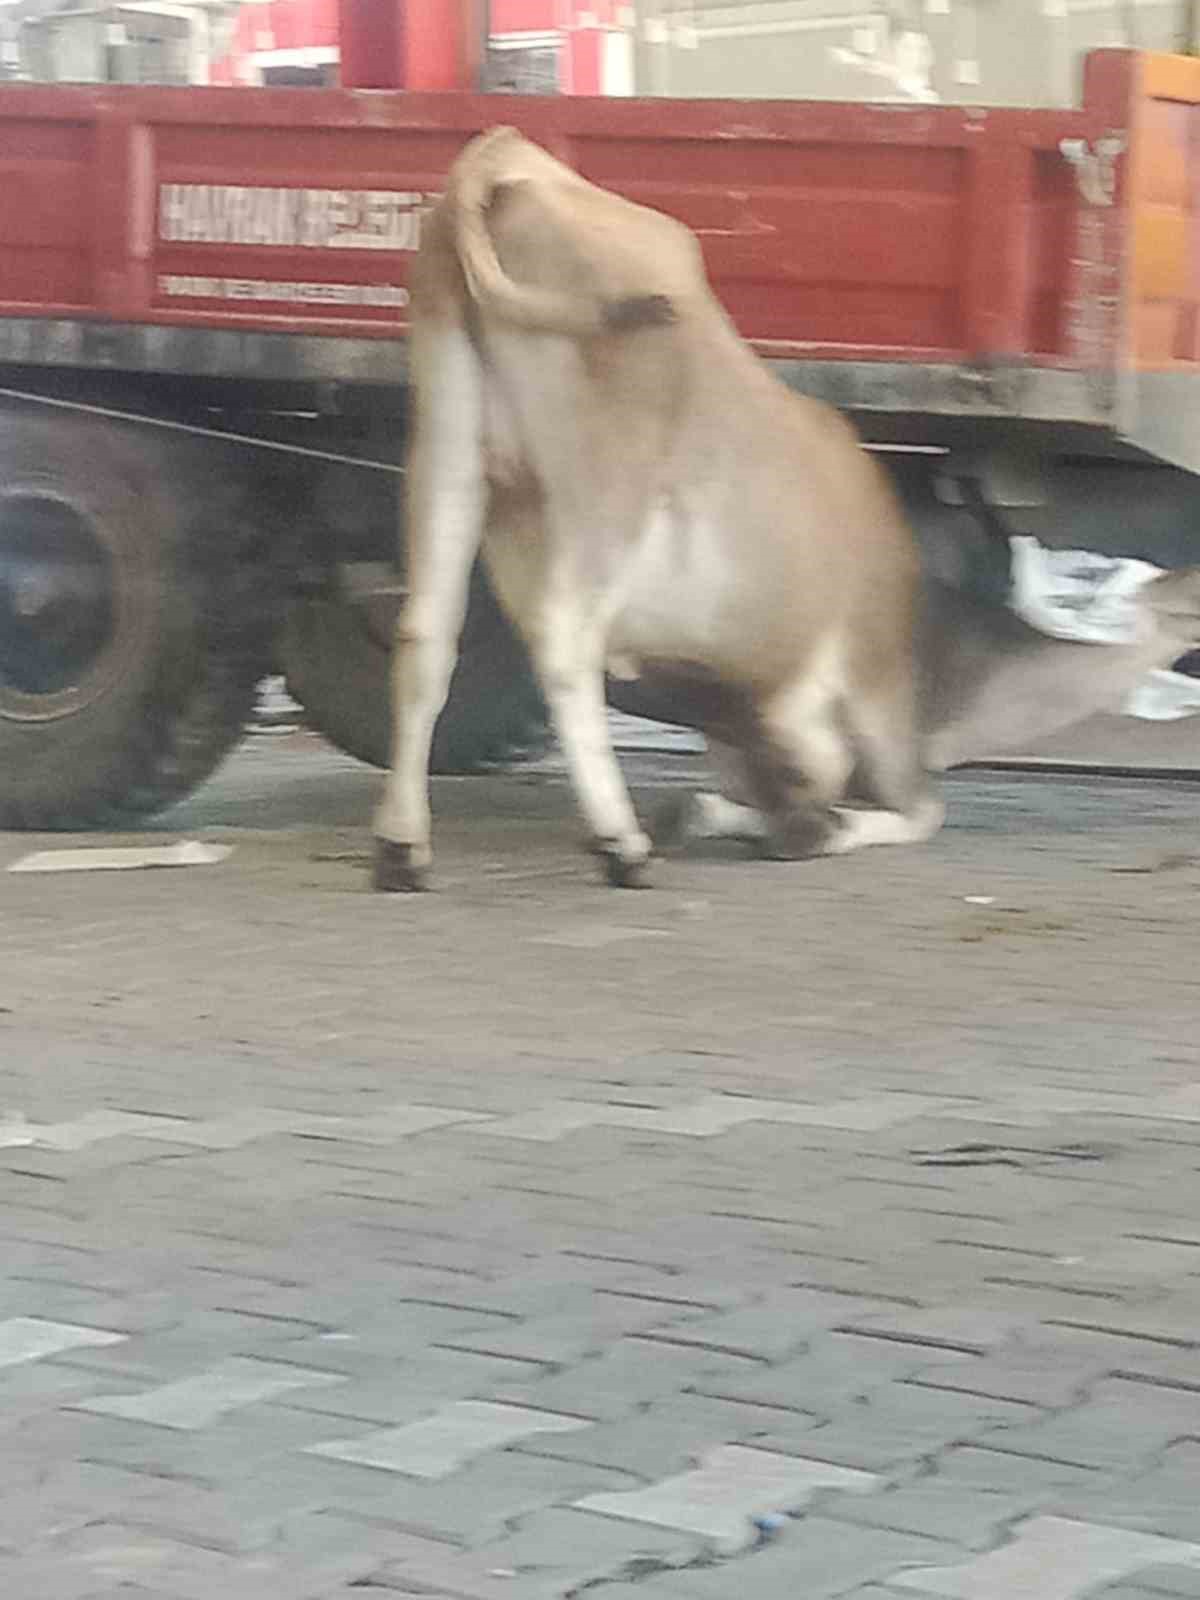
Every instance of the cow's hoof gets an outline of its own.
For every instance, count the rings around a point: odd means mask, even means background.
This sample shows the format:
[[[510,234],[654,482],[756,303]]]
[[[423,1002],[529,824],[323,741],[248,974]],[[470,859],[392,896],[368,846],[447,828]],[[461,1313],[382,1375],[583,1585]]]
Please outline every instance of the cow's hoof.
[[[373,874],[374,891],[386,893],[410,893],[427,891],[429,884],[428,863],[416,860],[416,847],[377,838]]]
[[[649,886],[649,871],[651,852],[650,840],[640,834],[637,839],[622,845],[611,839],[592,840],[589,851],[601,861],[606,883],[613,888],[644,888]]]
[[[612,890],[648,890],[650,886],[650,855],[631,861],[614,852],[605,856],[605,881]]]
[[[606,881],[611,888],[642,889],[650,887],[650,862],[648,858],[629,860],[614,854],[604,856],[604,866]]]
[[[801,811],[774,821],[762,838],[754,842],[755,852],[765,859],[777,861],[796,861],[812,859],[827,854],[831,840],[837,831],[837,823],[828,813],[821,811]]]

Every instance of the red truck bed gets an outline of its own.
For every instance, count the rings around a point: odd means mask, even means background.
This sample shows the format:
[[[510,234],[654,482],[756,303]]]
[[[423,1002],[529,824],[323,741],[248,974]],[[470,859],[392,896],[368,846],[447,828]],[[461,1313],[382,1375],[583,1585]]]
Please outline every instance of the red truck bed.
[[[700,234],[715,287],[746,336],[799,382],[851,407],[1032,417],[1115,429],[1169,459],[1200,466],[1194,403],[1200,347],[1200,60],[1104,50],[1088,58],[1082,109],[1041,111],[800,103],[495,98],[304,90],[125,89],[10,85],[0,88],[0,361],[236,375],[315,375],[385,382],[401,376],[407,273],[424,209],[466,138],[500,120],[514,123],[596,182],[677,216]]]

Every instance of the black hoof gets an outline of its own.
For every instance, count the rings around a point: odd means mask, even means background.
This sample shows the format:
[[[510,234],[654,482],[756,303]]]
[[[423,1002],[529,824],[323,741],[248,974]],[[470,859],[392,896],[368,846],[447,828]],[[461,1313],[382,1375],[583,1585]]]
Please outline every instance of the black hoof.
[[[796,861],[813,859],[827,854],[827,847],[837,828],[834,818],[825,812],[800,812],[774,822],[766,836],[757,842],[757,853],[764,859],[779,861]]]
[[[648,855],[631,858],[623,854],[618,845],[608,840],[594,840],[589,847],[590,852],[600,860],[607,885],[616,888],[643,888],[648,886],[650,860]]]
[[[643,889],[650,887],[650,859],[634,860],[626,860],[614,854],[609,854],[604,857],[604,866],[606,881],[611,888]]]
[[[416,864],[413,859],[414,847],[379,839],[376,843],[373,877],[373,888],[379,893],[406,893],[425,892],[429,887],[427,866]]]

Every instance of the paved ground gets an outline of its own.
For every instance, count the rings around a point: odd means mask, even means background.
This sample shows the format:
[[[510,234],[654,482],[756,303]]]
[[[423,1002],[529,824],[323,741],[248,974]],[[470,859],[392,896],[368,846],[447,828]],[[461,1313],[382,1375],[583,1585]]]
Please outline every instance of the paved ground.
[[[1200,878],[1194,787],[964,778],[952,784],[952,824],[933,846],[796,867],[696,856],[662,864],[654,893],[617,895],[593,885],[553,771],[439,785],[440,894],[412,900],[369,896],[359,861],[375,777],[299,738],[260,736],[170,827],[237,846],[223,865],[167,872],[4,876],[0,897],[0,1592],[17,1600],[559,1600],[828,1600],[1070,1600],[1200,1596],[1200,1124],[1194,910]],[[689,776],[688,757],[634,763],[650,788]],[[0,867],[39,844],[78,843],[0,836]]]

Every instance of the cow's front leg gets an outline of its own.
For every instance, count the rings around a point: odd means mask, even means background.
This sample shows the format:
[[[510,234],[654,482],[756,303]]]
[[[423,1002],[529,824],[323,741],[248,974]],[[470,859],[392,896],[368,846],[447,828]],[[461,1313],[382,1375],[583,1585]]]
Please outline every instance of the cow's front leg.
[[[568,767],[578,803],[589,831],[591,851],[602,860],[608,882],[615,887],[642,887],[652,843],[641,829],[611,744],[604,690],[604,628],[598,617],[581,615],[581,608],[566,597],[548,602],[530,641],[543,690]]]

